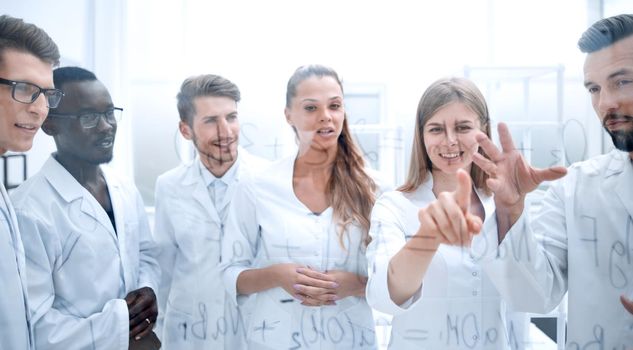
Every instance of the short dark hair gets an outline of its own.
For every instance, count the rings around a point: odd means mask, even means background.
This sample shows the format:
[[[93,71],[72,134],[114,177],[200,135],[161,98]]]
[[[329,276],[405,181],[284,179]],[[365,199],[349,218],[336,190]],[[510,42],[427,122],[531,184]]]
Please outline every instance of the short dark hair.
[[[227,79],[217,75],[207,74],[205,75],[193,76],[184,80],[177,96],[177,106],[181,121],[185,122],[191,126],[195,112],[193,100],[197,97],[205,96],[226,97],[230,98],[236,102],[240,102],[241,96],[238,87],[232,82]]]
[[[591,53],[597,51],[631,35],[633,35],[633,14],[621,14],[619,15],[602,19],[596,22],[584,32],[578,42],[578,46],[583,53]]]
[[[54,86],[59,89],[63,89],[63,85],[70,82],[94,81],[98,79],[97,78],[94,73],[83,68],[71,66],[67,67],[62,67],[58,68],[53,71],[53,76]]]
[[[6,50],[11,49],[32,54],[41,60],[55,66],[59,65],[60,55],[57,45],[45,31],[33,24],[27,23],[20,18],[16,18],[3,14],[0,18],[0,63],[2,63],[2,56]]]

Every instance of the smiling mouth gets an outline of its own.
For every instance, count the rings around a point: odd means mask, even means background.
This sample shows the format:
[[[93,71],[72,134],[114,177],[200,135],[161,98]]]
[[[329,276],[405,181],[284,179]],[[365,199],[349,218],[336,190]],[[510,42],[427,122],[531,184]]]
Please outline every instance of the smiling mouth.
[[[34,132],[39,128],[38,126],[31,124],[24,124],[16,123],[15,126],[21,129],[23,129]]]
[[[96,145],[101,148],[108,148],[112,147],[114,142],[114,138],[112,137],[106,137],[97,142]]]
[[[212,142],[211,144],[216,147],[221,148],[227,148],[231,146],[237,140],[233,139],[229,139],[227,140],[223,140]]]
[[[444,153],[440,153],[439,156],[444,159],[451,160],[453,160],[459,158],[465,152],[461,151],[460,152]]]

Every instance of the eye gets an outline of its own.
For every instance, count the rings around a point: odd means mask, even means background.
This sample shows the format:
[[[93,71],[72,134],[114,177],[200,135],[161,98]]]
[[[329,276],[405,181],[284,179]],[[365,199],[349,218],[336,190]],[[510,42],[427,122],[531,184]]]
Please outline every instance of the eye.
[[[87,122],[92,122],[100,118],[101,114],[92,112],[91,113],[87,113],[79,115],[79,118],[84,120]]]
[[[444,130],[440,127],[432,127],[426,130],[430,133],[439,133],[443,131]]]
[[[625,86],[630,84],[633,82],[630,80],[622,79],[624,80],[620,80],[616,82],[616,85],[619,87]]]
[[[306,105],[304,108],[306,111],[311,112],[316,110],[317,109],[316,106],[310,105]]]
[[[590,94],[593,94],[599,92],[599,88],[596,86],[589,86],[587,89]]]
[[[472,127],[469,125],[458,125],[456,129],[457,129],[458,132],[466,132],[472,130]]]
[[[215,117],[206,117],[208,118],[204,118],[203,123],[206,124],[210,124],[215,123],[217,118]]]
[[[237,114],[233,114],[228,116],[227,116],[226,120],[230,122],[237,120],[238,118]]]
[[[34,85],[27,83],[21,82],[17,82],[14,86],[15,92],[21,94],[28,95],[32,95],[39,92],[39,88],[38,88]]]
[[[339,103],[332,103],[330,106],[331,109],[336,110],[340,109],[343,106]]]

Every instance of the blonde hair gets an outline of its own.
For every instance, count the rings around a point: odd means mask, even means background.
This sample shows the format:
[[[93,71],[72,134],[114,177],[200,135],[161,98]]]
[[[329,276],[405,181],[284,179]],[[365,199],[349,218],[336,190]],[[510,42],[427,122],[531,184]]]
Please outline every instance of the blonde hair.
[[[404,184],[397,189],[402,192],[413,192],[424,182],[432,168],[432,164],[424,143],[423,130],[426,123],[438,110],[451,103],[456,102],[461,102],[478,115],[482,131],[490,137],[490,119],[487,105],[482,94],[475,84],[464,78],[452,77],[438,80],[433,83],[426,89],[419,102],[416,115],[415,131],[408,174]],[[475,164],[473,163],[470,174],[475,187],[483,190],[488,194],[492,193],[486,183],[488,175]],[[478,152],[484,156],[482,148]]]
[[[338,146],[330,178],[327,187],[328,191],[327,196],[339,226],[339,242],[344,249],[343,235],[347,226],[356,221],[362,229],[363,240],[367,245],[370,239],[368,233],[370,225],[370,216],[375,200],[376,185],[372,178],[365,172],[363,157],[350,132],[347,121],[347,116],[345,115],[341,134],[338,138]],[[300,66],[289,79],[287,86],[286,99],[286,107],[290,107],[292,99],[296,96],[297,87],[303,81],[314,76],[321,78],[327,76],[335,79],[343,92],[343,88],[337,73],[331,68],[319,65]]]

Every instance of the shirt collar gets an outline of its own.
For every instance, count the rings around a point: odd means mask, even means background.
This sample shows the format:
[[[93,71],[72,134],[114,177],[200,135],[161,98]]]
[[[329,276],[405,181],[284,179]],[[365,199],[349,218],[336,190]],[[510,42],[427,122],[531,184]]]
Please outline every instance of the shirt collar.
[[[197,164],[201,176],[204,182],[207,187],[213,185],[217,181],[221,182],[228,186],[236,177],[238,170],[240,162],[240,158],[239,155],[235,162],[223,176],[219,178],[213,175],[205,166],[199,158]]]

